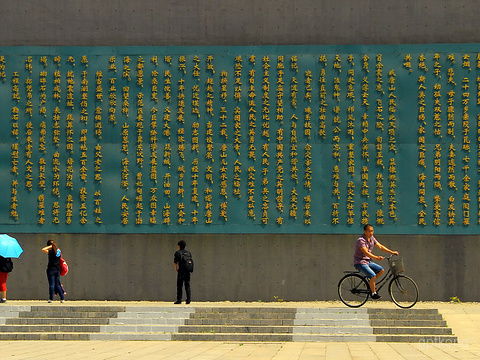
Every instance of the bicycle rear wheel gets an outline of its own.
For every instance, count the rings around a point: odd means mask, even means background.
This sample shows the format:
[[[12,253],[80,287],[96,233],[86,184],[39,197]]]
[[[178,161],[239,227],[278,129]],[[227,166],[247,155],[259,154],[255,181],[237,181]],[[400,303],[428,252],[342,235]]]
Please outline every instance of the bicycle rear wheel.
[[[370,292],[369,287],[367,283],[363,277],[358,274],[351,273],[346,275],[339,281],[338,286],[338,294],[342,302],[346,305],[350,307],[359,307],[363,305],[368,299]]]
[[[415,282],[410,277],[403,275],[399,275],[390,281],[389,288],[389,294],[393,302],[398,306],[402,308],[409,308],[413,307],[416,303],[418,299],[418,288]]]

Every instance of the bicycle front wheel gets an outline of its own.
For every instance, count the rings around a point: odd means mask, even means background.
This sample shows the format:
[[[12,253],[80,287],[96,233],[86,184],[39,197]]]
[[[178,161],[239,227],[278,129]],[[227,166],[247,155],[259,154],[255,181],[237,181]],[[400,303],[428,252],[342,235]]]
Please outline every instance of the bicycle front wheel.
[[[369,287],[367,283],[363,277],[357,274],[347,274],[339,281],[338,288],[338,294],[342,302],[346,305],[350,307],[359,307],[363,305],[367,300],[370,292]]]
[[[416,303],[418,299],[418,288],[415,282],[410,277],[403,275],[399,275],[390,281],[389,288],[389,294],[393,302],[398,306],[402,308],[409,308],[413,307]]]

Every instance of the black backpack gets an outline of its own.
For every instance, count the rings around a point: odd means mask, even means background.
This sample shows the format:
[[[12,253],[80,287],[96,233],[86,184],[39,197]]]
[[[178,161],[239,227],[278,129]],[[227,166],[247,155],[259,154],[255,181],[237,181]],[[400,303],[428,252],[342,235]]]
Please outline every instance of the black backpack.
[[[194,268],[194,264],[193,260],[192,255],[189,251],[185,250],[183,250],[182,252],[181,250],[180,261],[180,270],[185,271],[183,272],[188,272],[192,273]]]
[[[13,263],[11,259],[12,258],[4,258],[0,256],[0,271],[6,273],[8,273],[12,271],[13,269]]]

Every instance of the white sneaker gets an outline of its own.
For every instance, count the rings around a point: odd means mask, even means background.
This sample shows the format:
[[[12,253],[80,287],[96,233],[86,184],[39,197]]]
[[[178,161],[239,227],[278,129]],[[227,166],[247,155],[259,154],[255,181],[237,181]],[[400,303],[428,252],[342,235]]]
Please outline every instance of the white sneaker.
[[[62,303],[63,303],[66,301],[64,300],[59,301]]]
[[[52,300],[48,300],[48,303],[52,303],[54,301]]]

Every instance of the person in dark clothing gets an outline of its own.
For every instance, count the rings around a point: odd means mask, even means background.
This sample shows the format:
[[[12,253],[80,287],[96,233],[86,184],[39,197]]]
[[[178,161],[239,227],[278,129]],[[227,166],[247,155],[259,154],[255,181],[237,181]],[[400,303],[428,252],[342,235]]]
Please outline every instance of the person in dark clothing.
[[[65,301],[64,296],[64,292],[60,284],[60,262],[61,252],[53,240],[47,240],[47,246],[41,249],[44,253],[48,254],[48,263],[46,271],[49,284],[49,303],[53,302],[55,292],[58,293],[60,297],[62,303]]]
[[[6,301],[6,296],[7,290],[6,283],[8,275],[12,270],[13,268],[13,263],[11,259],[12,258],[5,258],[2,256],[0,256],[0,294],[1,296],[0,303],[5,303]]]
[[[186,304],[189,304],[191,300],[191,295],[190,282],[191,272],[193,268],[189,270],[182,260],[182,256],[191,260],[193,267],[193,262],[191,259],[191,253],[185,249],[187,243],[183,240],[180,240],[178,243],[179,250],[176,251],[174,255],[174,263],[175,269],[177,273],[177,301],[173,304],[181,304],[182,300],[182,292],[183,284],[185,285],[186,299]]]

